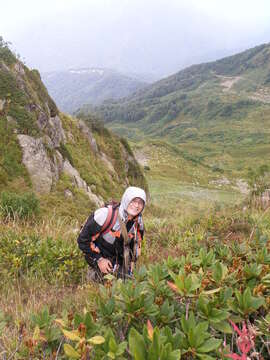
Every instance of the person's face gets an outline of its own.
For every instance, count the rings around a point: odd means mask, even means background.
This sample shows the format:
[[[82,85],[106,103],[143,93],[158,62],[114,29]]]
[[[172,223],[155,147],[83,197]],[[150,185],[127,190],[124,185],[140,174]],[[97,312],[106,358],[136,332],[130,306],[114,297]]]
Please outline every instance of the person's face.
[[[144,205],[144,201],[140,198],[137,197],[133,199],[132,200],[129,204],[127,210],[128,215],[132,216],[133,217],[137,216],[143,209]]]

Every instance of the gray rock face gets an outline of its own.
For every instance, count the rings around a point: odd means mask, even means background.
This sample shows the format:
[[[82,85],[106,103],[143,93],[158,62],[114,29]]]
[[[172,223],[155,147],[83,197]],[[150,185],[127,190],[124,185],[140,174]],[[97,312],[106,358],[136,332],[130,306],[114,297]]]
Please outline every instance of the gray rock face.
[[[41,138],[37,139],[31,137],[27,135],[18,135],[18,139],[23,152],[23,163],[27,169],[29,173],[33,187],[36,192],[45,194],[50,192],[53,181],[50,162]]]
[[[35,86],[31,87],[31,81],[27,81],[28,76],[28,72],[22,62],[18,61],[13,66],[8,66],[0,59],[0,71],[12,75],[16,82],[16,86],[23,91],[27,100],[23,110],[33,115],[33,119],[37,119],[37,125],[39,129],[39,138],[35,138],[28,135],[18,134],[19,131],[16,116],[12,117],[7,110],[7,120],[11,128],[16,135],[22,151],[22,161],[29,174],[34,192],[41,194],[48,194],[59,180],[62,173],[64,172],[70,176],[74,187],[81,189],[87,194],[90,200],[98,206],[103,205],[103,199],[95,194],[96,189],[91,190],[90,186],[81,177],[79,173],[70,163],[65,157],[69,155],[65,150],[63,145],[68,141],[74,144],[76,140],[75,135],[70,132],[65,133],[60,116],[51,114],[58,114],[58,111],[50,100],[45,95],[46,101],[41,98],[42,92],[38,92],[34,95]],[[91,131],[81,119],[75,123],[81,134],[89,143],[88,150],[101,158],[105,162],[110,173],[115,173],[111,160],[104,155],[99,153],[96,141]],[[0,100],[0,114],[5,112],[8,100],[2,97]],[[74,195],[74,188],[67,187],[64,191],[64,195],[71,199]]]
[[[53,144],[55,148],[59,147],[61,142],[65,143],[66,141],[66,137],[64,131],[62,127],[62,123],[58,115],[54,116],[56,117],[50,118],[49,119],[49,126],[47,132],[52,141]]]
[[[50,161],[51,169],[53,180],[53,184],[54,184],[58,181],[60,176],[63,171],[63,165],[64,163],[63,158],[60,152],[56,150],[53,155],[53,159]]]
[[[40,130],[44,130],[46,127],[48,123],[48,118],[47,114],[41,111],[40,110],[38,117],[37,124]]]
[[[59,147],[61,142],[65,143],[66,141],[66,137],[65,133],[63,129],[61,120],[57,114],[55,117],[48,117],[48,116],[44,111],[40,111],[39,114],[37,123],[40,130],[44,131],[49,137],[51,140],[52,145],[53,143],[53,148],[57,148]]]
[[[68,160],[65,160],[63,166],[63,172],[70,176],[72,179],[73,185],[85,191],[89,197],[90,200],[95,203],[96,206],[102,206],[103,202],[103,200],[94,194],[92,193],[91,189],[87,184],[80,176],[79,172],[72,166]]]
[[[81,120],[79,120],[77,125],[80,131],[85,135],[89,142],[90,146],[94,152],[95,153],[99,152],[98,151],[98,148],[96,142],[96,141],[92,133],[86,124]]]
[[[17,73],[21,75],[25,75],[25,73],[23,65],[21,62],[17,62],[14,67],[14,69]]]
[[[36,139],[27,135],[18,135],[19,142],[23,152],[23,162],[29,173],[34,190],[36,193],[46,194],[50,192],[52,185],[58,181],[61,173],[63,172],[70,176],[74,186],[79,188],[85,191],[91,201],[97,206],[101,206],[103,203],[103,199],[95,195],[85,181],[81,177],[79,173],[70,163],[67,159],[64,160],[60,152],[55,149],[49,159],[45,146],[44,146],[42,138]]]

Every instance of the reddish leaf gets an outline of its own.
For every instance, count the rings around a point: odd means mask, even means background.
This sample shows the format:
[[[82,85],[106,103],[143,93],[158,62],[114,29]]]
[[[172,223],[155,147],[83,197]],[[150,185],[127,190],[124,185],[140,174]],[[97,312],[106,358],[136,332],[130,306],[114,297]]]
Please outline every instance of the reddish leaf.
[[[235,332],[239,335],[236,341],[237,346],[239,351],[241,352],[241,356],[234,353],[225,356],[234,360],[247,360],[247,356],[250,351],[254,346],[254,342],[255,334],[249,329],[247,327],[245,322],[243,322],[242,329],[242,330],[239,329],[235,323],[230,320],[229,320]]]
[[[151,320],[147,320],[147,327],[149,339],[152,340],[153,338],[153,327],[150,321]]]
[[[167,281],[168,286],[173,290],[173,291],[178,293],[178,289],[176,285],[173,283],[169,281]]]

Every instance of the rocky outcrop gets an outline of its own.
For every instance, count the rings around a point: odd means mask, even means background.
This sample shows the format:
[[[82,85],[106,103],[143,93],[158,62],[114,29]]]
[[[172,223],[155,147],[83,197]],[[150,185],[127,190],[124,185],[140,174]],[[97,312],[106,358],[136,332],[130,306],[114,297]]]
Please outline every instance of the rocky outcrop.
[[[85,191],[91,201],[95,203],[96,206],[102,206],[103,202],[103,199],[97,196],[93,193],[92,193],[91,189],[87,184],[80,176],[79,172],[72,166],[68,160],[65,160],[63,166],[63,172],[67,174],[67,175],[71,177],[74,186],[75,186]]]
[[[50,161],[43,143],[42,138],[36,139],[27,135],[18,135],[18,139],[23,152],[23,157],[22,161],[29,173],[34,190],[35,191],[42,194],[50,192],[53,180]]]
[[[47,132],[48,136],[50,137],[52,142],[54,146],[54,148],[58,148],[59,147],[61,142],[65,143],[66,142],[66,138],[65,133],[62,127],[62,123],[58,115],[54,116],[56,117],[50,118],[49,119],[48,125],[49,124]]]
[[[80,197],[81,192],[75,191],[74,187],[81,189],[97,207],[103,205],[103,199],[97,194],[101,193],[104,198],[110,196],[113,190],[118,190],[128,183],[127,178],[125,184],[122,180],[124,171],[132,168],[134,160],[129,151],[125,152],[125,169],[122,163],[121,142],[111,136],[103,136],[101,131],[95,139],[94,135],[98,128],[87,126],[87,122],[67,117],[60,113],[56,105],[44,86],[37,70],[30,70],[10,52],[8,56],[0,57],[0,74],[5,80],[1,87],[0,114],[8,125],[6,129],[8,135],[17,136],[18,142],[14,143],[17,153],[21,147],[22,158],[16,157],[16,165],[23,163],[29,175],[21,171],[25,184],[29,185],[29,176],[34,192],[41,194],[47,194],[53,189],[56,193],[62,190],[62,195],[70,199]],[[84,166],[92,174],[88,184],[81,176],[75,165],[80,169]],[[71,181],[67,181],[66,176],[60,177],[64,173],[70,177]],[[81,164],[80,151],[85,162]],[[15,173],[10,182],[17,179]],[[105,186],[101,188],[102,180]],[[117,166],[119,174],[115,171]],[[3,188],[6,184],[0,184]],[[54,186],[59,182],[59,186]],[[5,62],[7,57],[9,61]],[[117,159],[119,155],[121,159]]]
[[[18,135],[18,139],[23,152],[23,162],[29,173],[33,187],[35,192],[45,194],[50,192],[53,184],[57,182],[62,172],[66,173],[72,180],[73,186],[77,187],[85,191],[91,201],[97,206],[101,206],[103,203],[103,199],[95,195],[85,181],[81,177],[79,173],[70,163],[66,158],[64,161],[63,157],[59,151],[54,151],[50,159],[47,153],[42,138],[36,139],[27,135]]]
[[[38,119],[37,120],[37,124],[39,128],[41,131],[45,130],[45,129],[48,124],[48,115],[43,111],[39,111]]]
[[[94,137],[88,126],[82,120],[78,120],[78,121],[77,125],[79,129],[84,135],[87,138],[91,148],[94,152],[95,153],[99,152],[98,151],[98,149],[95,138]]]
[[[45,132],[50,138],[53,145],[53,148],[57,148],[60,146],[61,142],[65,143],[66,141],[66,136],[62,126],[62,123],[58,115],[54,117],[48,117],[48,116],[44,111],[40,111],[39,114],[37,122],[38,126],[40,130]]]
[[[56,150],[53,155],[52,159],[50,160],[52,176],[53,176],[53,183],[55,184],[59,180],[60,176],[63,171],[63,167],[64,161],[63,157],[60,152]]]
[[[14,67],[15,72],[22,76],[25,75],[24,67],[22,63],[21,62],[17,62]]]

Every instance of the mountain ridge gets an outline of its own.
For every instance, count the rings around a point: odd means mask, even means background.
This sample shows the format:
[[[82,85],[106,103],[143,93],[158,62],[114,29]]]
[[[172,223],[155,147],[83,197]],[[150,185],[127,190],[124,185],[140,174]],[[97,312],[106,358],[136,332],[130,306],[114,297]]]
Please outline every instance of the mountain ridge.
[[[104,119],[106,126],[118,134],[127,136],[132,141],[139,142],[147,138],[162,139],[177,145],[208,166],[235,173],[237,177],[246,174],[249,166],[258,166],[263,163],[261,154],[269,152],[270,136],[270,44],[264,44],[235,55],[212,62],[194,65],[182,70],[177,73],[139,90],[131,96],[121,100],[107,101],[95,109],[96,114]],[[81,110],[87,113],[86,107]]]
[[[105,100],[111,98],[120,98],[129,94],[146,85],[146,82],[139,79],[134,76],[127,75],[115,70],[111,69],[95,67],[90,67],[88,68],[75,68],[64,71],[59,71],[44,73],[41,74],[43,80],[50,93],[62,111],[72,113],[84,104],[96,105],[101,103]]]

